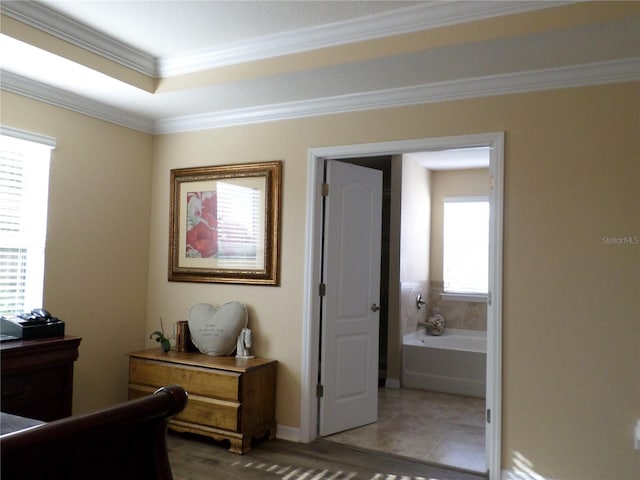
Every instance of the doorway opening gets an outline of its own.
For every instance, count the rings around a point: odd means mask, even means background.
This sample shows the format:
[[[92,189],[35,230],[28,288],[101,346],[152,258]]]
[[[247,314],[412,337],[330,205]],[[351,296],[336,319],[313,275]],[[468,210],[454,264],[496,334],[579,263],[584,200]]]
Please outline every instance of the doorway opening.
[[[320,198],[323,163],[325,159],[343,159],[469,148],[487,147],[490,152],[489,179],[491,190],[489,196],[491,205],[489,271],[489,292],[487,306],[487,363],[486,374],[487,382],[485,407],[486,417],[486,463],[491,479],[498,479],[500,474],[501,388],[501,317],[502,201],[503,133],[486,134],[335,147],[313,149],[309,151],[309,165],[306,237],[307,245],[305,287],[305,316],[303,324],[303,391],[300,436],[301,441],[312,441],[318,437],[318,407],[321,399],[316,396],[319,374],[319,341],[321,333],[319,313],[318,281],[319,277],[322,239],[320,218],[322,214]],[[389,347],[399,348],[399,339],[397,335],[397,344]]]
[[[486,473],[485,442],[486,314],[488,247],[489,150],[485,147],[424,152],[403,155],[331,160],[377,170],[383,173],[382,218],[379,303],[379,354],[376,422],[365,424],[352,421],[349,426],[322,436],[325,440],[477,473]],[[446,328],[441,332],[430,329],[426,337],[427,319],[434,320],[446,319]],[[474,352],[444,348],[453,342],[470,342],[469,348],[476,346],[482,351]],[[341,257],[341,252],[332,248],[325,239],[324,254]],[[391,175],[401,175],[402,184],[394,183],[395,192],[391,192]],[[331,383],[321,365],[320,384]],[[402,340],[399,354],[393,344],[398,332]],[[340,320],[321,315],[323,326]],[[471,207],[471,218],[457,216]],[[329,198],[334,192],[333,184],[328,183]],[[463,257],[460,262],[449,260],[454,255]],[[320,418],[320,432],[327,432]],[[458,251],[459,240],[464,242],[462,251]],[[350,370],[347,365],[338,375]],[[484,207],[478,213],[478,201]],[[396,291],[390,292],[390,283]]]

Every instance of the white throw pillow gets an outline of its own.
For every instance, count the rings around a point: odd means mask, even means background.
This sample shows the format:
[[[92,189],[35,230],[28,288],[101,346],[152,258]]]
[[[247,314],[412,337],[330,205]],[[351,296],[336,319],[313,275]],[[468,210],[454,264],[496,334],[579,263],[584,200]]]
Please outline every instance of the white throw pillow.
[[[199,303],[192,306],[188,313],[188,323],[192,341],[202,353],[213,356],[226,356],[231,355],[236,347],[236,340],[241,330],[247,326],[248,317],[246,305],[236,302],[230,302],[218,307],[205,303]]]

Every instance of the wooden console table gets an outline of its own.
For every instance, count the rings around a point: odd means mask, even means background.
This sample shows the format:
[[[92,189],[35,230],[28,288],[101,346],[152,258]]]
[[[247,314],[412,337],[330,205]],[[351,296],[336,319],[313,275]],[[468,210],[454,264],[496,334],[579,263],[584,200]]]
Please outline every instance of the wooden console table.
[[[29,340],[17,340],[0,343],[0,359],[1,407],[3,412],[45,421],[50,421],[70,416],[72,411],[73,373],[74,362],[78,357],[78,348],[81,341],[81,337],[64,336]]]
[[[242,454],[250,450],[252,438],[260,438],[268,434],[270,439],[275,437],[276,428],[275,417],[275,386],[277,361],[257,358],[244,360],[233,357],[217,357],[196,353],[173,352],[164,353],[158,348],[130,354],[129,385],[129,398],[133,399],[153,393],[160,386],[172,384],[180,385],[188,392],[189,398],[186,409],[170,421],[169,427],[175,431],[196,433],[218,440],[230,440],[230,451]]]

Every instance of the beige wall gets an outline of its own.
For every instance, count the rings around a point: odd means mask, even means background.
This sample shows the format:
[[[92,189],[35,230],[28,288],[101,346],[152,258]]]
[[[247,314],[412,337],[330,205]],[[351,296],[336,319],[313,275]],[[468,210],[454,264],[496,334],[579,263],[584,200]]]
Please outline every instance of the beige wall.
[[[430,259],[430,280],[435,281],[443,281],[443,224],[444,220],[443,209],[444,198],[458,196],[489,196],[489,176],[488,169],[466,169],[464,170],[453,170],[433,171],[431,178],[432,191],[431,196],[432,207],[430,238],[431,242]]]
[[[400,259],[400,333],[401,337],[418,329],[418,322],[426,320],[427,316],[427,308],[417,309],[416,300],[419,293],[426,299],[429,291],[429,267],[431,208],[431,172],[419,164],[409,156],[404,155],[402,161],[401,218],[400,241],[401,246]],[[396,370],[401,371],[400,359]]]
[[[59,148],[52,172],[52,201],[45,304],[68,322],[68,332],[84,336],[76,379],[77,407],[83,410],[126,395],[126,352],[142,345],[161,317],[168,323],[185,317],[190,304],[203,301],[214,303],[236,300],[249,304],[257,355],[279,359],[277,423],[294,428],[299,426],[306,204],[307,148],[500,131],[506,132],[505,167],[503,335],[503,468],[512,468],[518,456],[524,456],[538,474],[555,479],[633,479],[640,473],[640,460],[632,444],[633,425],[640,416],[640,321],[640,246],[607,244],[602,237],[639,236],[640,85],[636,83],[503,96],[288,121],[156,137],[151,145],[147,136],[3,93],[2,123],[58,137]],[[280,287],[178,283],[167,282],[169,169],[180,167],[274,160],[284,160],[282,279]],[[151,189],[150,232],[145,223]],[[140,302],[148,287],[147,308]],[[150,259],[145,283],[146,256]]]
[[[255,331],[256,354],[279,359],[277,422],[282,425],[299,427],[306,187],[307,148],[500,131],[505,131],[504,338],[504,423],[503,442],[504,468],[511,467],[516,455],[525,455],[539,474],[554,478],[591,479],[606,477],[629,479],[639,472],[638,456],[632,447],[632,429],[640,410],[638,297],[639,246],[603,246],[602,235],[638,235],[638,83],[504,96],[297,120],[164,136],[155,138],[147,331],[156,327],[158,317],[175,320],[183,318],[191,304],[202,301],[217,303],[238,299],[251,305],[251,324]],[[282,158],[284,166],[282,286],[276,287],[171,283],[166,281],[170,168],[256,161]]]
[[[401,241],[400,282],[429,282],[430,225],[431,221],[431,172],[409,157],[404,155],[402,162]]]
[[[152,140],[150,136],[2,91],[0,122],[4,125],[54,137],[58,141],[51,160],[46,256],[44,307],[64,321],[67,334],[82,337],[78,360],[75,365],[74,414],[90,411],[127,399],[127,353],[145,346],[147,278],[149,239],[150,181],[152,152]]]
[[[432,192],[431,241],[431,262],[429,291],[430,313],[438,313],[442,315],[448,328],[452,328],[487,331],[487,307],[486,302],[477,302],[442,299],[440,294],[444,293],[443,270],[444,197],[467,196],[489,196],[489,170],[485,169],[441,170],[432,172]]]

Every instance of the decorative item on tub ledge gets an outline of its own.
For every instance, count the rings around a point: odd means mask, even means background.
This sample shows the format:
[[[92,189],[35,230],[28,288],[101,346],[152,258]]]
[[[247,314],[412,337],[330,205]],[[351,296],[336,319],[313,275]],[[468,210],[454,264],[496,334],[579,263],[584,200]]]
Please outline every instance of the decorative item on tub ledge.
[[[279,285],[280,262],[279,258],[280,242],[282,160],[257,163],[174,169],[170,173],[170,228],[168,281]]]
[[[436,336],[440,336],[443,332],[445,327],[445,323],[444,319],[441,314],[437,313],[428,318],[426,322],[426,326],[428,330],[430,335]]]
[[[248,317],[246,305],[236,302],[230,302],[218,307],[205,303],[199,303],[192,306],[188,313],[188,324],[192,341],[201,353],[212,356],[230,356],[236,348],[237,339],[243,328],[247,328]]]
[[[162,322],[162,318],[160,318],[160,322],[161,330],[159,331],[154,331],[148,338],[152,338],[156,336],[155,340],[159,343],[164,353],[168,353],[171,347],[170,340],[166,337],[165,337],[163,324]]]

